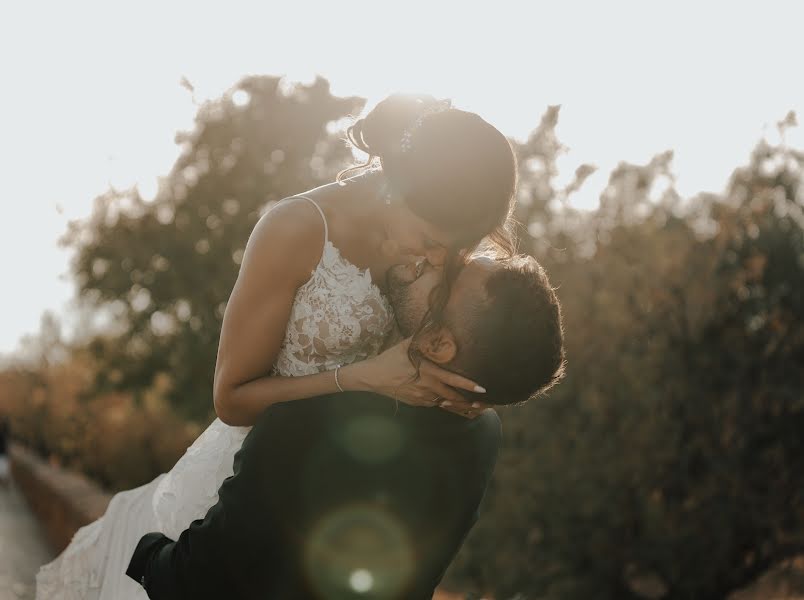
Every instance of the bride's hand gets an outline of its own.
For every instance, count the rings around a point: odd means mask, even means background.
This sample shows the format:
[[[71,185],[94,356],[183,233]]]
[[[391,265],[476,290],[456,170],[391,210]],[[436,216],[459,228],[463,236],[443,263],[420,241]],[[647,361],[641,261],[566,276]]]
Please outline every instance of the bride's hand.
[[[421,361],[418,379],[416,375],[416,368],[410,361],[407,353],[412,339],[408,338],[374,357],[341,369],[341,377],[347,389],[360,389],[373,391],[394,398],[410,405],[433,407],[438,406],[451,407],[451,411],[470,416],[486,407],[480,403],[468,402],[455,388],[459,388],[474,392],[486,391],[473,381],[444,369],[432,362],[425,359]]]

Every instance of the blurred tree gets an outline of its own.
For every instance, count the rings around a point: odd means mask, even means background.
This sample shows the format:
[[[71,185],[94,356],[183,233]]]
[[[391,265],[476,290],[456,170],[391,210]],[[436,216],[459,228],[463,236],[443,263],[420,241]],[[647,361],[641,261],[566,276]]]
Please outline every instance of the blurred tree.
[[[114,326],[110,333],[98,336],[88,345],[101,364],[90,395],[113,390],[140,392],[148,388],[157,374],[168,373],[172,379],[171,402],[193,419],[208,419],[212,410],[212,382],[222,315],[237,274],[248,236],[261,213],[277,200],[325,182],[352,157],[346,145],[334,134],[336,121],[361,110],[364,99],[332,97],[327,81],[319,77],[312,84],[290,86],[277,77],[257,76],[243,79],[219,99],[205,103],[198,112],[194,131],[175,136],[183,151],[170,173],[161,180],[158,194],[151,203],[142,199],[136,189],[121,192],[113,189],[97,198],[90,220],[72,223],[62,243],[75,250],[73,267],[82,297],[99,309]]]
[[[64,338],[61,321],[57,315],[50,310],[46,310],[41,314],[39,331],[34,335],[24,335],[20,342],[20,347],[15,357],[17,362],[24,362],[35,366],[40,369],[45,369],[51,365],[66,359],[69,355],[70,350],[69,345]]]

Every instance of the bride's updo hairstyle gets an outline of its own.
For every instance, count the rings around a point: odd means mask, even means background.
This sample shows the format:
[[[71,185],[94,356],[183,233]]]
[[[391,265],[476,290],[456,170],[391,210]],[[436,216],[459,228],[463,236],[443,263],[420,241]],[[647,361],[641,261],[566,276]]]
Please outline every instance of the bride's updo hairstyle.
[[[414,214],[455,237],[459,241],[449,249],[442,282],[431,294],[428,312],[414,338],[414,343],[420,333],[443,324],[443,315],[451,288],[466,258],[485,238],[494,248],[497,254],[512,256],[516,245],[510,225],[514,206],[517,181],[516,157],[508,140],[500,131],[476,114],[454,108],[449,100],[439,100],[429,95],[393,94],[380,102],[367,114],[350,125],[346,131],[349,142],[369,156],[365,163],[341,171],[336,179],[339,183],[344,175],[353,171],[375,167],[378,161],[394,197],[399,196]],[[419,364],[421,356],[413,342],[409,354],[414,364]]]
[[[374,167],[378,161],[395,196],[399,195],[414,214],[456,237],[459,241],[456,249],[473,249],[485,237],[509,255],[515,250],[512,235],[507,226],[514,205],[517,180],[516,158],[509,142],[502,133],[475,113],[452,108],[449,100],[440,101],[429,95],[393,94],[380,102],[367,114],[348,127],[346,136],[353,146],[368,154],[366,163],[340,171],[337,181],[352,171]]]

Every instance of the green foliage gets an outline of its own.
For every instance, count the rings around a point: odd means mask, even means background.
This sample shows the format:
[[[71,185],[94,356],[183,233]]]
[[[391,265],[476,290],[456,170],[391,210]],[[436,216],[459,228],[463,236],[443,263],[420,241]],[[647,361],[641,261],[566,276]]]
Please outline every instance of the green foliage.
[[[280,199],[330,180],[352,157],[345,144],[327,130],[328,125],[361,110],[364,99],[331,97],[328,83],[320,78],[310,85],[287,88],[278,77],[246,77],[219,99],[205,104],[198,113],[194,131],[176,136],[184,151],[167,177],[163,179],[154,202],[143,201],[136,189],[122,192],[113,189],[98,198],[89,221],[72,223],[63,243],[75,250],[74,271],[83,297],[109,315],[118,333],[96,337],[89,346],[100,364],[92,394],[121,389],[137,394],[150,386],[158,373],[168,373],[173,380],[170,402],[189,417],[204,421],[212,412],[212,385],[218,338],[225,306],[235,280],[246,241],[261,212]]]

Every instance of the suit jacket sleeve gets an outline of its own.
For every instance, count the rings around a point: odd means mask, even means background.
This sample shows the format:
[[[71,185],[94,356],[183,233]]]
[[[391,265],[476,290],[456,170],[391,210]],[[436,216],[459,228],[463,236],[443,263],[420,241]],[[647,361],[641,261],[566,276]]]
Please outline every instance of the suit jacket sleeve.
[[[455,519],[446,519],[442,521],[443,537],[435,547],[425,549],[418,565],[418,572],[406,597],[412,600],[430,600],[448,568],[462,546],[472,528],[479,519],[481,504],[493,474],[502,434],[500,420],[495,411],[487,411],[484,415],[475,419],[471,458],[477,465],[474,476],[467,478],[467,488],[462,492],[460,500],[455,502]],[[469,456],[463,456],[464,460],[470,461]]]
[[[146,534],[138,544],[125,574],[144,586],[149,598],[173,600],[236,597],[239,583],[248,580],[248,574],[253,569],[264,569],[269,549],[260,543],[270,515],[261,506],[260,498],[269,467],[260,458],[267,450],[264,432],[265,414],[246,437],[241,448],[234,456],[234,473],[224,481],[219,490],[219,500],[207,513],[205,517],[194,521],[175,542],[158,532]]]

